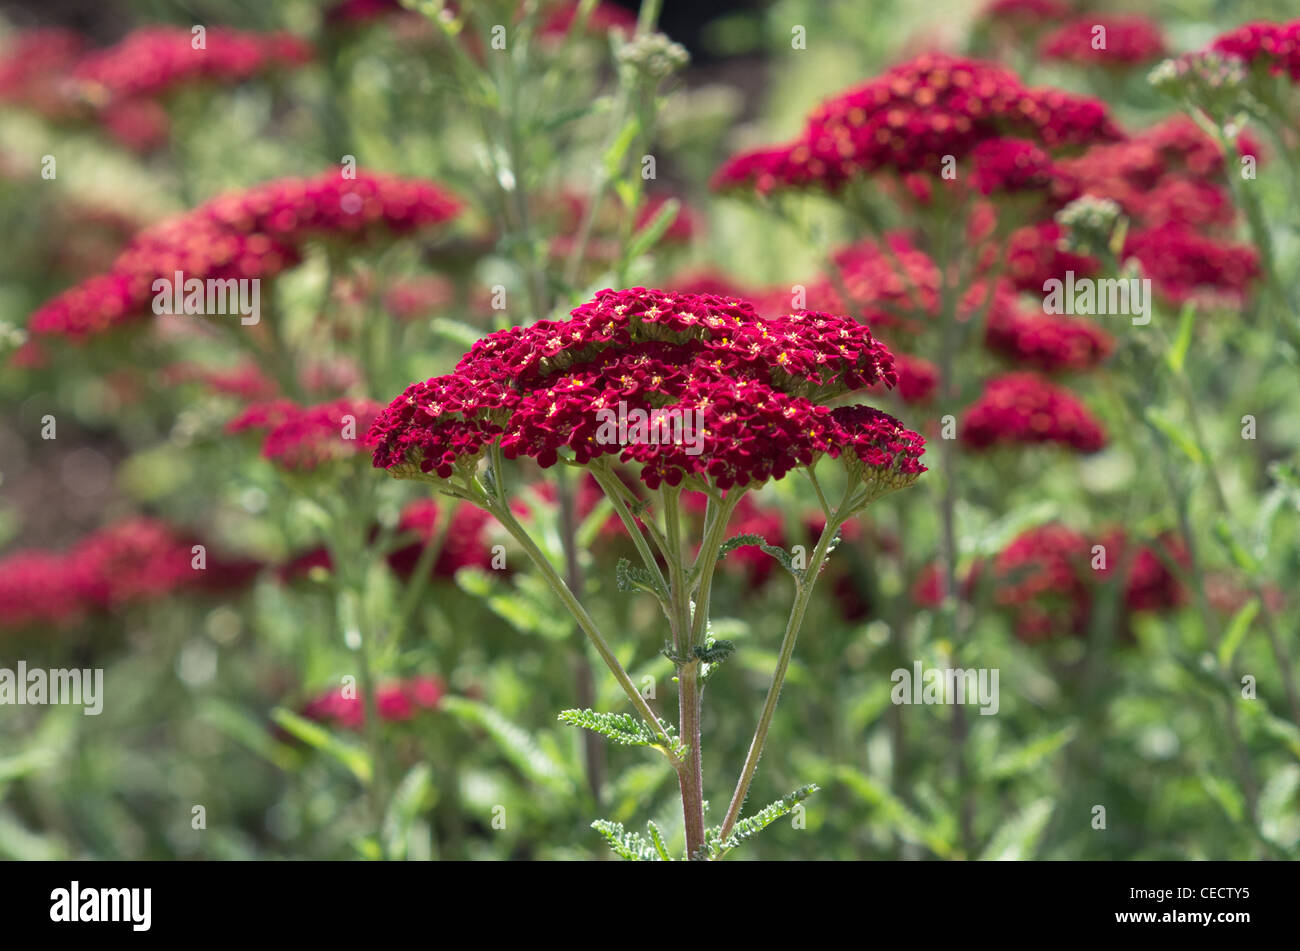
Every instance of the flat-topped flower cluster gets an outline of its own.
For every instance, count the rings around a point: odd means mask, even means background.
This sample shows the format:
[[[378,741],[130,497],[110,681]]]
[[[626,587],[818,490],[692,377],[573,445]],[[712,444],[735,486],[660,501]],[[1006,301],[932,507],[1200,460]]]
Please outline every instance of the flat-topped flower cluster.
[[[1117,140],[1122,137],[1101,101],[1051,88],[1026,88],[1013,72],[996,64],[935,53],[922,55],[821,104],[808,118],[800,136],[790,144],[738,155],[719,171],[714,182],[717,187],[750,186],[764,193],[780,188],[802,188],[817,184],[835,191],[854,178],[889,170],[908,176],[919,171],[939,173],[945,155],[963,159],[983,143],[1010,135],[1049,149]],[[998,150],[1025,158],[1026,143]],[[990,166],[1014,171],[1006,162]],[[984,182],[992,190],[996,181]]]
[[[434,182],[364,171],[347,178],[337,168],[309,178],[288,178],[222,194],[188,212],[141,231],[120,254],[107,273],[91,277],[49,301],[29,317],[28,327],[33,335],[78,339],[104,332],[150,315],[156,279],[172,280],[178,271],[188,280],[269,279],[301,261],[306,242],[332,240],[353,245],[446,222],[458,214],[462,205]]]
[[[807,311],[770,318],[761,317],[751,303],[736,298],[635,288],[603,291],[564,321],[544,321],[495,333],[476,343],[451,374],[412,385],[378,416],[370,435],[376,445],[374,464],[398,476],[441,480],[468,474],[491,446],[498,445],[507,459],[528,455],[547,468],[567,449],[579,465],[613,453],[626,463],[640,463],[640,477],[650,488],[683,483],[720,489],[758,484],[814,462],[821,454],[845,458],[854,474],[906,485],[922,472],[923,439],[886,414],[866,406],[828,407],[829,400],[875,384],[894,386],[898,378],[892,355],[864,326],[848,318]],[[704,423],[701,451],[690,452],[680,441],[648,441],[627,445],[599,438],[600,411],[621,404],[632,409],[698,412]]]

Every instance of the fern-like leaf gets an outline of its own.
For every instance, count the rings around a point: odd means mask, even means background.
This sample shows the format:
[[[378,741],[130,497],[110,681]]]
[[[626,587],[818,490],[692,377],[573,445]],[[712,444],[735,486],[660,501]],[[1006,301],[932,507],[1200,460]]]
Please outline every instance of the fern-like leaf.
[[[633,565],[627,558],[620,558],[616,566],[616,581],[617,589],[621,592],[630,592],[640,590],[658,596],[665,596],[657,582],[647,569]]]
[[[724,542],[719,550],[719,559],[742,547],[753,546],[759,547],[763,551],[778,561],[784,569],[797,578],[801,577],[802,571],[794,567],[791,555],[782,548],[769,544],[763,536],[757,534],[749,533],[735,536]]]
[[[819,790],[817,784],[806,784],[767,806],[751,817],[738,821],[725,841],[721,838],[721,826],[706,829],[705,841],[694,857],[698,859],[710,859],[717,858],[751,838],[784,816],[792,812],[797,805]]]
[[[639,833],[626,831],[621,823],[604,820],[597,820],[592,823],[591,827],[603,836],[614,853],[630,861],[658,861],[662,860],[655,846]]]
[[[659,724],[671,742],[671,747],[666,747],[662,737],[654,732],[649,725],[642,720],[627,713],[618,714],[597,712],[590,709],[569,709],[561,712],[558,717],[560,722],[595,732],[619,745],[648,747],[657,749],[672,757],[680,758],[685,756],[685,746],[674,737],[674,727],[660,718]]]
[[[647,829],[652,843],[661,860],[666,861],[671,861],[661,830],[653,820],[647,822]]]

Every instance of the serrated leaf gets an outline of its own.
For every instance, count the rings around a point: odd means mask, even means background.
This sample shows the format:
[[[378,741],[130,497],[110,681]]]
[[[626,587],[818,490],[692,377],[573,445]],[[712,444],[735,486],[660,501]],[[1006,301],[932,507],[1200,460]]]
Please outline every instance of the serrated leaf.
[[[662,860],[655,848],[641,833],[626,832],[622,823],[596,819],[590,826],[604,837],[612,850],[621,857],[630,861],[658,861]]]
[[[557,719],[565,724],[589,730],[605,737],[618,745],[656,748],[672,756],[684,756],[684,746],[673,736],[674,730],[673,726],[660,718],[659,724],[673,743],[672,749],[664,747],[662,738],[653,732],[650,726],[639,718],[627,713],[607,713],[594,711],[590,709],[571,709],[560,712]]]
[[[648,832],[652,843],[661,860],[666,861],[672,861],[666,846],[660,829],[654,821],[650,820],[647,824]]]
[[[790,554],[780,547],[769,544],[766,538],[758,534],[748,533],[735,536],[725,541],[719,548],[719,560],[739,548],[751,546],[757,547],[775,559],[789,572],[797,578],[801,575],[801,571],[793,566],[793,560]]]
[[[617,589],[621,592],[630,592],[639,590],[660,596],[667,594],[661,591],[657,582],[647,569],[634,565],[626,558],[620,558],[616,566],[616,581]]]
[[[821,788],[816,783],[808,783],[765,807],[753,816],[737,821],[727,839],[723,842],[721,838],[722,826],[715,826],[706,831],[705,842],[696,858],[716,858],[742,844],[784,816],[789,814],[802,802]]]

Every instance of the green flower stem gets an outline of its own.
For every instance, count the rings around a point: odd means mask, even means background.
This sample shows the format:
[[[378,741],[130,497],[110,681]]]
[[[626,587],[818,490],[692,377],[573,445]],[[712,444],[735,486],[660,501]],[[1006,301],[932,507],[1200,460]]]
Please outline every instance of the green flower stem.
[[[606,467],[591,466],[590,471],[610,501],[637,549],[647,570],[664,591],[668,591],[668,585],[644,535],[630,511],[616,482],[622,484],[618,476]],[[667,604],[661,599],[665,612],[669,611]]]
[[[694,593],[695,606],[688,649],[703,645],[705,630],[708,622],[712,583],[719,556],[719,551],[724,541],[730,518],[744,492],[732,490],[723,500],[710,499],[705,534],[692,576],[699,572]]]
[[[584,592],[584,579],[578,557],[576,539],[576,519],[572,485],[567,466],[559,466],[556,470],[556,491],[560,509],[559,530],[565,565],[565,578],[570,590],[580,595]],[[604,773],[604,747],[599,736],[584,730],[583,740],[587,782],[594,801],[599,807]],[[592,666],[584,645],[580,641],[576,646],[572,660],[578,705],[585,709],[592,709],[597,705]]]
[[[804,573],[797,581],[796,594],[780,649],[778,661],[762,712],[734,793],[722,826],[721,839],[725,841],[737,822],[764,747],[799,632],[819,574],[839,528],[853,508],[850,503],[853,487],[846,488],[844,499],[832,518],[828,519]]]
[[[687,746],[687,757],[678,772],[682,800],[687,854],[692,857],[704,844],[703,792],[700,717],[701,711],[700,664],[691,654],[691,616],[690,585],[684,563],[679,502],[681,488],[664,486],[660,490],[666,526],[669,581],[670,622],[678,685],[679,709],[679,736]]]
[[[955,526],[957,451],[955,440],[941,439],[939,458],[942,475],[941,520],[941,545],[944,587],[943,612],[946,630],[951,640],[950,652],[954,666],[960,666],[957,656],[962,644],[962,600],[957,578],[957,542]],[[959,287],[948,277],[955,264],[949,237],[952,229],[937,220],[934,224],[941,235],[937,262],[940,269],[941,310],[940,319],[941,344],[939,366],[941,394],[940,404],[944,412],[957,415],[960,392],[954,360],[961,330],[957,323]],[[953,708],[950,728],[957,783],[960,792],[959,823],[963,847],[968,856],[974,848],[973,806],[967,750],[967,725],[963,706],[957,703]]]
[[[572,614],[641,716],[660,739],[666,749],[672,749],[673,743],[661,725],[658,718],[633,683],[594,621],[545,555],[514,516],[508,505],[503,506],[489,499],[484,499],[479,502],[492,513],[523,548],[560,600]]]
[[[354,506],[343,504],[332,506],[333,524],[327,542],[334,568],[332,573],[337,619],[347,647],[353,649],[347,642],[349,633],[355,633],[359,643],[356,649],[365,713],[365,738],[372,769],[370,796],[375,838],[382,858],[386,856],[383,826],[389,795],[388,779],[377,708],[376,689],[372,660],[372,629],[364,620],[365,571],[377,554],[366,541],[366,529],[374,497],[367,479],[358,493],[361,504]]]

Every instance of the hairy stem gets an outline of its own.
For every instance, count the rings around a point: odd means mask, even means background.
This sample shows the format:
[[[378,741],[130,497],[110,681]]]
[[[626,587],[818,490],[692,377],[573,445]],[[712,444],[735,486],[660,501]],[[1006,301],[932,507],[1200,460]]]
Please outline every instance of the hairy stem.
[[[845,492],[845,499],[833,518],[828,519],[804,573],[797,581],[795,598],[780,649],[778,660],[754,736],[722,826],[721,837],[724,842],[737,822],[762,753],[801,626],[819,574],[835,536],[843,520],[841,513],[846,511],[851,488]]]

